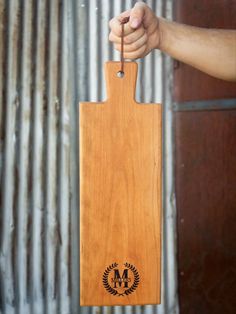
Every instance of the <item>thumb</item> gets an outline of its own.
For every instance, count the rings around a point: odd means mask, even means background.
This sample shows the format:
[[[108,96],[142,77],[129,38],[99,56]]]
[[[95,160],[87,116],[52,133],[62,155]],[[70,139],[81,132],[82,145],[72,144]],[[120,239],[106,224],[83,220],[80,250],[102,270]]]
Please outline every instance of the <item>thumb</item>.
[[[134,29],[138,28],[141,25],[144,18],[146,8],[146,4],[142,2],[137,2],[133,8],[130,13],[130,26]]]

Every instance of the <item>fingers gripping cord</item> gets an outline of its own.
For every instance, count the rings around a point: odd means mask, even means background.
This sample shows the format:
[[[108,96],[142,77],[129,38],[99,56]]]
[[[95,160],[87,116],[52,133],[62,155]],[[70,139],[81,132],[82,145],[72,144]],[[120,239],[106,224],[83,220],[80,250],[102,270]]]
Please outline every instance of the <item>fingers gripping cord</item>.
[[[129,17],[125,17],[120,21],[121,27],[121,51],[120,58],[121,66],[120,73],[123,74],[124,74],[124,24],[125,24],[129,21]]]

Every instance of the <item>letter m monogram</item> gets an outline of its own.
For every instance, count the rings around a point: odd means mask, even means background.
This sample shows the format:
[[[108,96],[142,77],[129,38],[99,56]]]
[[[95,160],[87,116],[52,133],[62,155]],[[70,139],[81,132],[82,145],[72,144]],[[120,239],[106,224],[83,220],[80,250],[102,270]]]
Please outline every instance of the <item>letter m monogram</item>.
[[[120,273],[118,269],[114,269],[114,288],[117,288],[117,282],[120,288],[121,287],[123,282],[124,284],[124,288],[128,288],[128,280],[129,282],[128,275],[128,269],[124,269],[122,276],[121,278]]]

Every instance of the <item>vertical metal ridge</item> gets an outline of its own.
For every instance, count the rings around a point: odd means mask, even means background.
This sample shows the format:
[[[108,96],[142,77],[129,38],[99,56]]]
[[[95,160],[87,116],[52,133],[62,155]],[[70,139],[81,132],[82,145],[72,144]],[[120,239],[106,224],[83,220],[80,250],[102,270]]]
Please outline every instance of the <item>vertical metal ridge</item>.
[[[100,70],[101,90],[102,94],[101,95],[101,99],[103,102],[106,98],[106,88],[104,72],[104,63],[109,60],[110,48],[108,37],[109,35],[109,24],[108,26],[110,16],[109,15],[111,4],[111,2],[107,2],[102,3],[101,10],[101,28],[100,32],[101,48],[101,55],[100,53],[101,59]]]
[[[79,259],[79,236],[80,232],[79,221],[79,166],[78,159],[79,155],[78,138],[79,134],[78,127],[78,100],[81,93],[82,92],[80,87],[79,82],[84,80],[79,80],[78,69],[81,69],[79,66],[79,60],[77,60],[78,46],[79,41],[76,34],[79,32],[78,23],[78,2],[70,3],[68,14],[69,16],[69,29],[68,39],[69,59],[68,70],[70,74],[71,88],[70,122],[71,127],[70,138],[70,175],[69,179],[70,189],[70,194],[69,198],[70,204],[70,221],[69,225],[70,235],[69,253],[71,260],[70,266],[71,268],[70,276],[71,290],[71,305],[70,303],[71,314],[75,314],[80,312],[79,299],[80,292],[79,289],[79,275],[80,270]],[[84,12],[84,6],[80,11]],[[84,44],[84,52],[86,48]],[[84,66],[81,70],[85,70]],[[80,96],[84,98],[84,95]]]
[[[44,205],[43,200],[45,191],[43,177],[44,147],[45,93],[45,88],[44,84],[45,76],[45,50],[46,8],[45,1],[34,3],[33,7],[32,24],[33,22],[32,43],[33,47],[31,56],[33,65],[32,70],[32,76],[34,88],[32,92],[32,110],[31,139],[32,153],[30,157],[30,170],[32,174],[29,181],[29,191],[32,191],[29,207],[29,219],[28,232],[30,236],[28,242],[29,240],[28,264],[29,262],[28,277],[28,283],[30,306],[31,312],[38,314],[42,313],[44,310],[43,293],[43,284],[42,280],[43,276],[43,258],[42,254],[43,246],[41,235],[43,231],[43,223]]]
[[[113,1],[108,1],[109,3],[109,21],[112,17],[113,19]],[[114,51],[113,46],[110,42],[109,49],[109,60],[113,60],[113,53]]]
[[[112,16],[110,17],[118,16],[122,11],[122,1],[113,1],[113,9]],[[112,48],[113,53],[112,56],[112,60],[117,61],[121,60],[120,59],[120,52],[116,50],[112,47],[113,49]]]
[[[4,144],[4,132],[5,110],[3,105],[5,102],[5,84],[4,84],[6,73],[6,67],[4,63],[6,59],[6,49],[2,48],[5,46],[6,48],[6,31],[4,31],[7,24],[6,13],[6,5],[5,1],[0,1],[0,43],[2,43],[0,46],[0,70],[1,68],[0,75],[0,314],[4,313],[3,312],[4,304],[4,298],[3,283],[4,279],[3,272],[4,271],[3,266],[2,250],[3,226],[2,210],[3,202],[3,172],[3,166]]]
[[[165,170],[163,174],[163,183],[164,197],[162,203],[165,210],[168,205],[169,208],[169,195],[170,191],[168,191],[169,187],[167,172],[168,171],[167,166],[167,162],[170,162],[172,157],[172,151],[166,151],[168,147],[167,146],[166,141],[172,141],[171,135],[172,119],[172,112],[165,102],[165,106],[162,114],[163,116],[163,136],[165,139],[163,150],[163,166]],[[168,302],[165,293],[163,293],[163,289],[168,289],[168,285],[166,283],[167,278],[166,274],[167,268],[165,263],[167,256],[167,252],[165,247],[166,243],[164,238],[165,238],[166,229],[165,216],[164,210],[163,213],[162,239],[163,250],[162,251],[162,286],[161,295],[163,312],[165,314],[168,307]],[[163,92],[163,100],[166,102],[170,102],[171,98],[168,92],[168,88],[170,88],[172,84],[171,69],[171,61],[167,60],[166,56],[164,56],[162,65],[164,74],[168,73],[168,82],[166,77],[162,85]],[[167,12],[167,6],[168,6],[166,2],[164,2],[162,10],[162,16],[166,17],[170,17]]]
[[[98,83],[94,84],[95,79],[98,82],[97,76],[99,71],[98,70],[98,39],[99,41],[98,34],[97,26],[98,24],[98,13],[97,0],[90,0],[89,3],[89,7],[90,13],[88,17],[89,19],[89,86],[93,85],[94,88],[90,89],[91,97],[91,101],[98,101]]]
[[[59,313],[70,314],[70,304],[69,295],[70,291],[69,282],[70,271],[69,264],[70,266],[69,255],[69,216],[70,218],[69,205],[70,193],[69,188],[70,150],[69,152],[70,138],[69,136],[71,131],[69,120],[69,113],[71,101],[68,82],[69,78],[68,73],[68,37],[67,16],[68,6],[67,1],[63,1],[60,12],[60,35],[61,33],[59,50],[61,53],[59,63],[59,97],[60,101],[58,139],[58,187],[57,191],[58,197],[58,222],[60,230],[59,268],[58,284],[60,288],[58,297],[59,301]]]
[[[31,107],[30,97],[31,93],[30,87],[31,83],[31,53],[32,45],[31,41],[32,23],[32,2],[28,1],[22,5],[21,10],[22,10],[21,21],[22,25],[20,31],[22,34],[22,45],[19,51],[20,77],[20,110],[19,117],[18,160],[18,175],[19,185],[17,199],[17,243],[16,247],[17,251],[16,263],[17,275],[17,282],[16,286],[17,290],[17,294],[18,314],[29,314],[30,312],[29,304],[27,301],[27,234],[28,212],[28,199],[29,195],[28,190],[29,162],[29,148],[30,129]]]
[[[155,49],[156,50],[152,53],[153,71],[152,76],[152,80],[151,85],[152,83],[152,90],[154,102],[158,103],[162,101],[162,77],[163,79],[162,72],[162,64],[163,60],[161,52],[159,50]],[[153,9],[157,17],[158,16],[162,16],[162,13],[163,1],[159,1],[157,2],[153,0]]]
[[[60,231],[58,227],[57,205],[57,166],[58,158],[57,154],[58,118],[60,104],[58,97],[58,89],[59,71],[58,67],[59,57],[59,35],[59,7],[60,1],[55,0],[47,3],[49,12],[49,19],[48,24],[49,28],[47,36],[48,36],[48,56],[46,84],[47,86],[47,118],[46,122],[45,165],[46,172],[45,183],[46,190],[45,197],[45,209],[46,211],[44,220],[46,236],[45,251],[45,266],[46,288],[46,313],[50,314],[58,312],[58,303],[57,301],[59,288],[57,282],[58,264],[56,260],[59,245],[61,240]]]
[[[45,314],[47,313],[47,300],[48,302],[47,293],[47,286],[48,282],[47,273],[47,192],[47,155],[47,142],[48,144],[47,130],[48,118],[47,120],[48,108],[48,88],[47,81],[48,83],[49,63],[49,36],[50,28],[49,30],[50,11],[50,7],[48,1],[44,1],[43,5],[44,11],[44,30],[43,28],[44,36],[44,53],[42,62],[44,69],[44,76],[43,83],[44,81],[43,100],[42,116],[43,120],[42,123],[43,131],[42,129],[43,134],[42,159],[42,196],[42,220],[40,221],[41,225],[42,235],[42,239],[41,254],[42,258],[41,262],[42,282],[42,303],[40,299],[40,306],[43,306],[43,310]],[[34,305],[37,306],[37,303]]]
[[[151,98],[152,102],[157,102],[156,97],[155,98],[156,94],[155,91],[157,87],[155,83],[155,73],[159,70],[156,67],[156,56],[155,52],[157,51],[154,51],[151,55],[150,59],[152,72],[151,75],[150,88],[151,86]],[[154,12],[156,13],[157,11],[157,5],[155,0],[153,0],[151,4],[151,6]],[[157,74],[160,74],[160,70],[159,73]],[[159,101],[160,103],[160,100]]]
[[[141,87],[142,92],[141,96],[142,102],[147,102],[145,103],[153,102],[152,95],[152,84],[151,82],[152,80],[153,66],[151,62],[152,60],[152,55],[156,52],[154,51],[153,51],[147,55],[141,60],[142,64],[142,70],[141,83],[142,89]],[[152,5],[152,0],[148,0],[147,2],[146,0],[147,5],[153,9],[154,9]]]
[[[19,134],[20,130],[21,102],[21,89],[19,88],[20,84],[21,72],[21,64],[20,59],[21,61],[22,41],[22,14],[23,16],[22,9],[22,3],[19,3],[17,15],[18,17],[18,35],[16,41],[17,41],[17,45],[16,66],[15,64],[17,75],[17,81],[16,86],[18,98],[18,107],[16,111],[15,122],[15,131],[14,129],[15,137],[15,152],[13,165],[14,179],[13,184],[14,188],[13,201],[13,214],[14,226],[15,226],[13,235],[12,252],[12,256],[14,284],[15,306],[17,308],[19,308],[19,298],[18,275],[19,273],[17,268],[18,264],[17,262],[18,252],[18,233],[19,227],[18,204],[18,198],[19,194],[20,182],[19,163],[18,163],[20,155],[20,138]]]
[[[97,67],[97,75],[98,85],[97,96],[97,100],[100,101],[103,99],[101,98],[102,92],[101,90],[102,86],[102,82],[101,84],[102,78],[102,71],[98,71],[103,67],[102,60],[102,41],[103,35],[101,26],[102,22],[101,20],[102,16],[102,6],[103,8],[102,2],[100,6],[98,4],[99,1],[98,0],[96,4],[97,20],[97,34],[96,38],[97,52],[97,61],[96,59]]]
[[[73,35],[73,40],[75,43],[75,54],[74,59],[75,61],[74,66],[77,65],[77,69],[72,69],[76,71],[77,82],[78,86],[77,84],[75,91],[77,99],[78,100],[78,94],[80,95],[79,100],[82,101],[88,100],[89,90],[88,78],[89,64],[90,45],[89,18],[88,19],[89,13],[89,3],[83,0],[79,0],[73,3],[73,28],[71,31]]]
[[[122,7],[122,11],[125,10],[123,11],[127,10],[130,10],[132,7],[132,0],[127,0],[124,2],[124,6]]]
[[[171,58],[169,56],[165,56],[163,60],[163,99],[165,103],[163,115],[163,136],[165,140],[163,144],[163,159],[164,163],[163,182],[164,195],[163,202],[164,209],[163,214],[163,235],[162,239],[163,245],[163,287],[162,291],[163,309],[163,313],[178,314],[179,312],[177,292],[176,246],[176,207],[175,200],[174,177],[174,163],[173,158],[174,144],[173,140],[172,105],[173,100],[172,98],[173,76],[173,66]],[[163,16],[169,19],[172,19],[173,0],[169,0],[163,3]]]
[[[0,259],[1,275],[3,282],[3,296],[4,308],[3,310],[9,313],[15,313],[15,304],[16,300],[15,295],[15,275],[14,268],[15,246],[15,214],[14,201],[15,189],[14,185],[15,155],[15,143],[16,139],[13,135],[15,130],[16,122],[16,116],[19,105],[19,98],[17,92],[18,68],[17,64],[18,40],[19,33],[18,30],[19,18],[18,13],[19,7],[17,1],[10,1],[7,6],[7,23],[8,27],[7,34],[7,43],[6,48],[7,52],[6,77],[6,100],[5,133],[4,157],[3,158],[2,197],[3,225],[2,242]]]
[[[9,25],[8,27],[9,21],[9,4],[5,1],[1,3],[1,19],[2,17],[1,23],[2,29],[1,35],[2,43],[5,45],[0,46],[1,47],[5,46],[5,49],[1,49],[1,67],[2,71],[0,73],[2,77],[1,86],[2,90],[1,91],[1,98],[2,102],[1,111],[1,136],[2,134],[1,141],[1,173],[0,171],[1,177],[1,188],[0,192],[1,192],[0,200],[1,210],[2,210],[0,218],[1,223],[0,236],[0,266],[1,266],[0,270],[3,271],[2,264],[1,265],[3,254],[3,250],[4,230],[7,226],[4,226],[4,213],[3,209],[4,199],[4,175],[7,173],[4,170],[5,154],[6,140],[5,142],[6,136],[6,129],[5,122],[6,124],[7,94],[7,76],[9,75],[7,70],[8,66],[7,67],[8,59],[7,60],[8,53],[8,41]],[[3,291],[1,290],[1,291],[3,295]]]
[[[2,206],[2,197],[1,193],[2,189],[2,171],[3,173],[2,167],[3,159],[4,137],[4,131],[5,111],[4,107],[5,99],[5,86],[6,68],[5,64],[6,58],[6,49],[4,49],[4,45],[6,48],[6,33],[5,29],[7,24],[6,13],[6,5],[5,1],[0,1],[0,43],[2,43],[0,46],[0,70],[1,68],[0,75],[0,209]],[[2,241],[2,232],[1,232],[3,227],[2,220],[2,215],[0,215],[0,247],[1,249]],[[2,293],[1,290],[1,286],[0,289],[0,311],[1,309],[1,303],[2,305],[1,298]],[[1,267],[0,269],[0,274],[1,272]],[[1,250],[0,253],[1,255]]]
[[[137,101],[142,102],[143,104],[144,100],[144,94],[145,92],[143,88],[144,84],[143,86],[144,78],[143,80],[144,74],[144,69],[145,67],[143,59],[139,59],[137,60],[138,66],[138,70],[137,85],[136,89]]]
[[[27,295],[26,297],[29,304],[30,310],[32,306],[31,298],[33,287],[33,265],[32,261],[33,257],[33,239],[32,227],[33,209],[35,194],[33,183],[34,173],[33,169],[34,167],[33,163],[34,151],[34,125],[33,125],[35,109],[35,92],[33,88],[30,88],[30,112],[29,135],[29,139],[28,162],[28,168],[29,174],[27,178],[27,191],[28,195],[27,204],[27,218],[26,235],[27,233],[26,242],[27,249],[26,262],[26,279]],[[36,42],[35,40],[37,27],[36,29],[37,22],[36,17],[36,10],[34,5],[32,4],[31,29],[30,41],[31,45],[31,51],[29,55],[29,59],[31,60],[30,68],[26,70],[30,71],[31,81],[31,86],[35,86],[36,77],[35,79],[36,67],[35,63],[36,57]],[[32,254],[28,253],[32,251]],[[30,278],[32,274],[32,279]]]

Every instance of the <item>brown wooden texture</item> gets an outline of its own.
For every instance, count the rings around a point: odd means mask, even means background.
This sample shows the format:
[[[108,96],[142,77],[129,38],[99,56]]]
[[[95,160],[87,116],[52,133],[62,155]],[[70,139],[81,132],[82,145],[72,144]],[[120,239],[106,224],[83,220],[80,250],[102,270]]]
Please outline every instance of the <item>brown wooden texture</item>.
[[[235,97],[236,83],[232,82],[228,82],[218,79],[212,77],[183,63],[175,61],[174,80],[174,95],[175,101],[182,102],[192,100],[200,100],[215,99]],[[236,8],[236,0],[219,0],[215,1],[209,0],[205,0],[201,1],[197,0],[178,0],[174,2],[175,8],[174,13],[176,21],[190,25],[201,27],[212,28],[236,29],[236,20],[235,16]]]
[[[175,114],[176,134],[176,187],[178,222],[178,246],[179,292],[181,314],[234,314],[236,307],[236,235],[235,231],[236,227],[236,110],[225,111],[193,112],[179,112]]]
[[[134,100],[137,71],[137,64],[133,62],[125,62],[124,69],[125,74],[123,78],[116,77],[120,67],[120,62],[108,62],[105,66],[108,98],[104,103],[80,103],[80,110],[80,216],[81,236],[80,261],[81,293],[80,297],[81,305],[117,305],[140,304],[155,304],[160,302],[161,214],[161,104],[139,104]],[[111,280],[115,278],[115,268],[119,271],[121,279],[121,288],[118,283],[116,287],[119,294],[127,291],[122,276],[124,269],[128,269],[129,287],[134,284],[135,272],[125,266],[126,262],[134,266],[138,272],[140,280],[133,292],[122,296],[114,295],[107,291],[103,285],[104,273],[107,267],[111,266],[108,270],[107,280],[110,287],[115,289],[115,283]],[[118,266],[113,267],[116,262]]]

